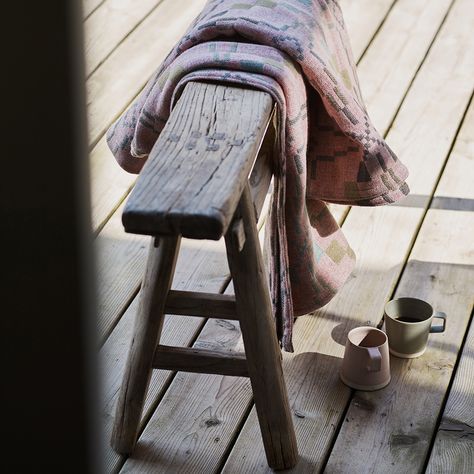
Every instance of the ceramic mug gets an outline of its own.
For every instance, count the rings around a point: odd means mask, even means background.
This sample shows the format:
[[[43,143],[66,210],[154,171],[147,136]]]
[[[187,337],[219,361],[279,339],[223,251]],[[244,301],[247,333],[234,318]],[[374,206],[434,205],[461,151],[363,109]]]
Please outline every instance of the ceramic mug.
[[[340,377],[343,382],[350,387],[359,390],[371,391],[380,389],[386,386],[390,381],[390,367],[388,341],[386,334],[382,331],[373,327],[358,327],[350,331],[347,338],[342,366],[340,373]]]
[[[402,358],[413,358],[421,356],[425,352],[427,345],[428,337],[430,333],[441,333],[445,331],[446,323],[446,313],[435,311],[430,304],[425,301],[415,298],[404,297],[392,300],[386,304],[384,313],[385,327],[388,336],[390,352],[395,356]],[[442,320],[442,325],[432,326],[432,322],[434,318],[438,318]]]

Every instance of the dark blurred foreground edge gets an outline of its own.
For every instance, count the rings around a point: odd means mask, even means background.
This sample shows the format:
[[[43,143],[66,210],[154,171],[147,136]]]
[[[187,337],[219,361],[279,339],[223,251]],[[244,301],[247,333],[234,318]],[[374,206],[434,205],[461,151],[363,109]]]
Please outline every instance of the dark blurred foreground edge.
[[[97,387],[94,354],[94,275],[91,250],[83,66],[82,25],[79,0],[54,0],[46,2],[7,2],[2,8],[1,47],[2,95],[0,221],[2,275],[0,309],[2,332],[0,376],[2,400],[0,425],[2,432],[2,465],[4,472],[15,473],[19,472],[78,473],[100,472],[99,439],[95,402]]]

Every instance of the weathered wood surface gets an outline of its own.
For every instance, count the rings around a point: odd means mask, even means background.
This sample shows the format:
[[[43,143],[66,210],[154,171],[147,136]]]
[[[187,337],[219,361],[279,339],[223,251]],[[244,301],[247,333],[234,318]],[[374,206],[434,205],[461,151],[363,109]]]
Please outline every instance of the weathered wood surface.
[[[135,321],[134,329],[117,404],[111,443],[115,451],[122,454],[129,454],[134,448],[138,434],[138,429],[151,376],[155,350],[160,338],[165,316],[164,310],[167,296],[172,284],[181,238],[180,236],[152,238],[140,298],[140,302]]]
[[[97,328],[99,332],[99,338],[102,342],[110,333],[117,321],[137,294],[144,273],[149,237],[124,233],[121,217],[123,206],[121,206],[96,238],[94,243],[96,254],[96,264],[98,276],[98,305]],[[190,274],[194,273],[192,269],[182,268]]]
[[[135,452],[126,460],[121,472],[153,473],[160,472],[176,472],[205,473],[218,471],[220,459],[224,456],[228,448],[227,440],[233,438],[238,426],[234,422],[243,419],[242,413],[248,411],[248,399],[245,394],[250,390],[250,380],[246,378],[229,377],[217,375],[208,375],[179,372],[172,381],[173,390],[166,392],[141,436]],[[207,323],[204,330],[200,335],[196,346],[216,350],[243,350],[237,323],[213,320]],[[189,397],[189,392],[202,394],[201,397]],[[233,403],[229,405],[229,397],[232,397]],[[259,440],[261,435],[257,433]]]
[[[401,102],[440,27],[453,0],[439,0],[435,2],[431,0],[398,0],[394,5],[367,51],[358,65],[358,74],[363,96],[372,121],[379,131],[384,134],[387,132]]]
[[[196,82],[187,84],[142,170],[124,209],[122,221],[127,232],[154,235],[170,235],[179,234],[189,238],[203,238],[217,240],[226,233],[243,189],[247,182],[266,132],[273,108],[273,100],[269,94],[252,89]]]
[[[474,274],[474,254],[472,243],[465,240],[464,235],[474,235],[474,215],[468,211],[430,209],[426,215],[394,297],[410,296],[427,300],[435,309],[448,312],[448,319],[445,334],[430,334],[427,352],[421,357],[409,360],[391,357],[391,368],[392,380],[389,386],[377,392],[355,392],[326,467],[326,473],[357,471],[390,473],[409,472],[422,472],[439,415],[465,333],[470,321],[473,302]],[[474,127],[474,104],[469,119],[465,121],[441,180],[451,183],[452,189],[445,185],[444,190],[449,195],[471,185],[474,172],[474,162],[471,155],[470,166],[464,162],[463,175],[460,182],[453,180],[449,173],[460,166],[455,162],[459,157],[458,146],[463,146],[465,139],[472,135]],[[466,402],[471,399],[470,415],[472,420],[472,393],[464,397]],[[451,392],[454,399],[459,396],[459,390],[454,387]],[[472,384],[470,377],[464,377],[463,384]],[[445,472],[460,472],[445,465]],[[469,199],[474,197],[473,191],[462,197]],[[434,196],[439,195],[438,188]]]
[[[385,208],[375,209],[352,208],[344,224],[343,229],[358,257],[358,264],[352,278],[333,301],[316,314],[298,318],[295,327],[295,354],[285,355],[284,368],[290,395],[299,448],[302,460],[294,472],[313,472],[323,467],[333,440],[351,394],[350,390],[339,381],[338,372],[345,337],[350,329],[361,324],[377,324],[383,312],[383,306],[393,291],[414,237],[424,216],[424,207],[389,206]],[[474,73],[474,57],[467,48],[471,20],[469,2],[464,0],[455,5],[414,82],[388,135],[388,142],[410,168],[410,186],[414,195],[431,195],[472,92]],[[258,424],[253,410],[236,441],[223,472],[248,471],[266,471],[262,445],[255,442]],[[426,156],[430,156],[430,165],[426,166]]]
[[[101,271],[101,324],[104,334],[108,334],[124,311],[125,313],[103,348],[102,352],[107,383],[106,389],[104,419],[106,426],[110,426],[113,405],[124,362],[124,358],[131,335],[132,320],[137,308],[135,302],[125,310],[138,289],[143,267],[145,252],[144,238],[138,236],[124,235],[120,223],[121,208],[119,208],[100,234],[98,254],[101,259],[99,267]],[[196,242],[184,241],[175,283],[181,288],[216,291],[225,280],[225,270],[221,270],[224,256],[222,246],[208,242]],[[93,196],[97,197],[94,201],[94,220],[95,228],[101,228],[111,212],[133,183],[134,177],[126,174],[117,166],[105,144],[103,139],[92,153]],[[194,325],[189,318],[173,317],[172,321],[166,321],[163,337],[167,342],[184,344],[194,338],[202,320],[198,318],[192,318]],[[386,2],[369,2],[366,9],[367,24],[354,26],[351,31],[369,41],[383,19],[383,13],[379,6],[383,3],[390,4]],[[169,378],[169,373],[156,371],[153,375],[146,407],[148,412],[159,397]],[[138,90],[137,82],[130,75],[129,82],[122,83],[123,90]],[[349,28],[359,16],[359,12],[353,9],[352,13],[344,15]],[[108,450],[107,463],[111,470],[117,461],[117,456]],[[229,335],[236,336],[233,326],[215,321],[216,328],[228,327]],[[116,60],[116,72],[106,75],[112,81],[121,70],[121,62]],[[343,206],[332,206],[333,210],[340,215],[344,215],[347,208]],[[142,44],[148,44],[152,39],[141,30]],[[139,50],[137,44],[135,53],[130,45],[130,53],[121,55],[128,62],[127,54],[133,57]],[[122,101],[125,95],[119,92],[114,95],[114,101]],[[125,42],[138,41],[138,33],[127,38]],[[215,338],[209,338],[208,345],[210,340],[222,341],[223,336],[215,333]],[[366,44],[356,52],[356,57],[360,56]],[[147,54],[146,59],[152,61],[153,57]],[[165,15],[165,20],[170,19]]]
[[[181,291],[177,290],[171,290],[168,295],[165,308],[166,314],[188,315],[192,316],[213,317],[221,319],[225,319],[234,320],[238,319],[236,313],[235,296],[198,292]]]
[[[471,320],[471,327],[464,346],[454,382],[449,393],[448,401],[441,420],[426,471],[427,474],[442,474],[446,473],[471,474],[474,466],[474,374],[474,325]]]
[[[99,302],[98,327],[100,340],[104,341],[113,329],[117,322],[135,297],[140,287],[140,283],[144,272],[148,237],[124,233],[120,214],[122,206],[104,228],[95,241],[99,287]],[[225,256],[224,242],[195,241],[184,239],[184,244],[179,258],[183,263],[178,268],[177,282],[179,286],[173,285],[174,289],[185,290],[190,284],[193,290],[210,291],[215,291],[215,281],[224,282],[229,274]],[[192,281],[199,275],[203,275],[204,280],[209,280],[210,286],[200,281]],[[263,225],[263,215],[258,226]]]
[[[466,258],[458,261],[456,267],[463,268],[465,275],[457,274],[451,276],[453,294],[457,296],[460,292],[459,285],[468,285],[468,311],[472,311],[474,282],[473,245],[468,235],[472,235],[472,225],[474,206],[474,189],[471,184],[474,173],[474,105],[472,103],[455,148],[438,187],[432,206],[435,210],[430,211],[436,248],[443,246],[443,242],[439,242],[439,228],[453,225],[457,232],[450,241],[449,247],[453,247],[455,243],[470,252]],[[474,322],[471,318],[471,326],[463,347],[453,383],[451,387],[438,430],[427,468],[429,474],[442,474],[447,472],[471,474],[474,464]],[[450,303],[450,319],[459,317],[459,308]],[[449,198],[447,205],[442,202]],[[455,296],[449,295],[450,300]],[[445,261],[444,251],[442,257]],[[428,257],[424,255],[424,260]]]
[[[160,3],[156,9],[109,55],[107,60],[87,79],[89,131],[89,141],[91,146],[95,146],[112,122],[125,110],[132,100],[140,91],[188,26],[197,15],[205,4],[205,0],[169,0]]]
[[[87,18],[99,5],[105,1],[106,0],[82,0],[83,12],[84,19],[85,18]]]
[[[248,372],[246,356],[242,352],[241,354],[212,350],[193,348],[174,347],[162,345],[159,345],[156,349],[154,358],[153,367],[159,369],[210,374],[216,374],[241,377],[248,377]]]
[[[219,292],[224,290],[228,282],[228,268],[225,257],[225,248],[222,241],[191,241],[183,238],[172,288],[181,290]],[[104,389],[102,405],[103,424],[105,435],[108,439],[111,434],[114,415],[114,408],[117,401],[117,393],[122,380],[125,363],[125,358],[132,336],[133,323],[138,307],[138,298],[135,298],[123,315],[100,351]],[[166,316],[160,342],[165,345],[182,346],[188,346],[196,339],[204,323],[204,319],[185,316]],[[147,421],[173,378],[173,373],[166,371],[153,371],[148,391],[142,423]],[[108,473],[113,471],[124,461],[107,445],[105,453],[105,465]],[[235,336],[234,323],[221,320],[212,320],[217,327],[226,327],[226,334],[215,341],[222,342]],[[217,343],[213,346],[203,344],[198,347],[220,350],[223,348]],[[236,347],[235,350],[243,350]],[[192,374],[181,374],[188,376]]]
[[[97,6],[84,23],[85,55],[86,75],[90,76],[108,56],[150,13],[162,0],[141,0],[138,2],[134,0],[106,0]]]
[[[228,283],[229,275],[223,240],[217,242],[213,241],[182,239],[181,247],[172,288],[180,290],[223,292]],[[122,379],[127,351],[132,335],[133,321],[136,315],[138,298],[135,298],[123,315],[101,349],[102,375],[105,387],[103,397],[103,423],[105,435],[108,439],[111,433],[117,394]],[[235,344],[239,341],[240,333],[236,328],[238,323],[214,319],[205,326],[211,325],[211,332],[204,330],[205,338],[201,338],[200,331],[204,323],[204,319],[185,316],[166,316],[162,335],[161,344],[187,346],[200,337],[194,346],[216,350],[243,351],[243,347]],[[142,426],[146,424],[158,402],[173,379],[174,373],[167,371],[153,371],[145,405]],[[111,449],[107,440],[105,454],[105,465],[108,472],[113,472],[123,463],[123,459]],[[205,375],[198,375],[199,383],[208,395],[206,385],[202,385]],[[116,287],[120,288],[129,284],[128,280],[119,281]],[[258,225],[260,229],[263,225],[266,213],[262,211],[262,217]],[[191,374],[177,374],[179,384],[184,376],[194,376]],[[165,439],[172,442],[171,433],[164,433]],[[242,379],[234,379],[232,384],[242,384]],[[159,432],[163,432],[160,418]],[[268,206],[268,199],[264,205],[265,210]],[[224,296],[230,297],[233,290]],[[173,432],[174,423],[169,426]],[[209,396],[213,397],[213,392],[209,392]],[[207,423],[205,418],[202,422]]]
[[[339,4],[344,14],[344,19],[348,29],[351,44],[354,56],[358,60],[362,56],[383,22],[396,0],[339,0]]]
[[[234,438],[251,405],[251,387],[249,379],[221,376],[178,373],[171,383],[141,436],[135,452],[127,460],[122,470],[126,472],[152,472],[156,466],[171,470],[193,472],[217,472],[225,457],[228,447],[228,440]],[[244,348],[238,322],[211,319],[206,322],[193,347],[232,352],[242,352]],[[232,282],[226,289],[225,294],[235,294]],[[255,434],[261,440],[260,431]],[[259,238],[263,240],[262,230]]]
[[[244,188],[237,212],[237,218],[242,219],[245,228],[246,240],[243,248],[232,233],[226,234],[226,249],[236,297],[236,307],[245,348],[250,379],[268,464],[272,469],[286,469],[294,467],[298,459],[298,454],[296,440],[281,363],[281,351],[277,340],[266,271],[258,238],[254,212],[249,185]]]

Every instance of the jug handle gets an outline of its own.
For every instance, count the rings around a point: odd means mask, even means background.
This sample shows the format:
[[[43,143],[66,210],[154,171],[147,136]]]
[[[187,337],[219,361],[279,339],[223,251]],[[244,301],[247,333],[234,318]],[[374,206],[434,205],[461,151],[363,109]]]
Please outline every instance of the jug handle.
[[[375,347],[370,347],[368,348],[367,348],[370,359],[370,362],[368,366],[368,371],[371,372],[379,372],[381,369],[381,365],[382,357],[379,348]]]

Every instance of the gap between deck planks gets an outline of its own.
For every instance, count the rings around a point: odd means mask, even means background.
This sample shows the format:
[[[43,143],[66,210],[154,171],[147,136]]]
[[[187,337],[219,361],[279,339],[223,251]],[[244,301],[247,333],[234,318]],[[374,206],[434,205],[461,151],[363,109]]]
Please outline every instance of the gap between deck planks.
[[[105,131],[115,117],[126,108],[148,78],[164,58],[167,51],[179,38],[187,25],[181,18],[177,19],[173,13],[187,8],[182,4],[165,0],[158,11],[154,10],[154,19],[142,22],[113,52],[88,81],[89,101],[90,106],[89,117],[92,126]],[[116,163],[101,134],[92,133],[92,142],[99,141],[92,150],[90,155],[93,227],[97,231],[101,230],[133,186],[135,177],[122,170]],[[393,4],[393,0],[341,0],[340,2],[349,31],[355,58],[359,60]],[[160,36],[166,35],[166,42],[154,48],[153,55],[143,53],[150,43],[157,44],[156,35]],[[204,4],[204,1],[193,1],[193,11],[195,16]],[[101,98],[101,91],[114,92]],[[103,115],[99,117],[97,113],[102,111]],[[167,29],[162,30],[164,23]],[[364,11],[364,15],[360,15],[360,11]]]
[[[83,18],[86,19],[106,0],[82,0],[83,14]]]
[[[364,240],[368,238],[375,239],[374,232],[373,227],[366,231],[365,229],[361,230],[360,227],[361,225],[360,220],[363,222],[370,222],[372,220],[376,220],[375,224],[378,224],[380,232],[375,233],[382,237],[385,235],[385,241],[390,242],[390,233],[397,229],[397,233],[401,233],[400,237],[406,238],[402,241],[402,245],[397,246],[397,242],[390,244],[395,246],[395,248],[399,254],[399,256],[389,257],[393,258],[394,268],[388,272],[388,277],[383,278],[380,284],[380,275],[376,271],[372,271],[372,277],[370,271],[364,274],[362,280],[369,280],[369,283],[373,283],[375,287],[372,289],[368,288],[364,288],[364,290],[369,291],[369,294],[364,296],[362,299],[371,301],[374,298],[380,307],[381,299],[380,295],[385,298],[390,292],[390,288],[387,292],[386,284],[390,287],[390,282],[391,280],[391,289],[395,283],[399,273],[401,266],[398,259],[400,259],[402,263],[408,250],[409,250],[411,244],[412,238],[416,232],[419,223],[424,213],[424,209],[410,209],[409,211],[405,211],[398,208],[393,207],[391,208],[382,209],[376,210],[371,210],[353,209],[349,215],[349,221],[351,221],[351,225],[349,226],[349,230],[354,232],[354,234],[358,235],[361,239],[357,239],[359,247],[361,247],[361,252],[366,260],[370,258],[369,262],[374,263],[375,270],[380,271],[380,268],[377,268],[377,262],[380,257],[376,255],[371,257],[363,253],[364,247]],[[454,123],[454,129],[451,125],[450,132],[450,136],[448,141],[444,140],[443,137],[436,136],[438,131],[439,133],[439,128],[444,125],[441,120],[437,123],[438,129],[434,130],[434,135],[437,139],[434,140],[434,144],[428,140],[433,140],[433,135],[424,138],[424,139],[428,148],[434,148],[436,152],[436,147],[439,146],[438,150],[435,154],[435,159],[437,156],[438,166],[437,165],[438,172],[442,167],[442,165],[445,158],[450,145],[450,141],[452,138],[456,130],[456,123]],[[418,179],[418,187],[420,188],[427,183],[431,182],[431,190],[434,185],[437,178],[437,173],[434,169],[431,173],[431,176],[425,177],[425,183],[423,183],[423,177]],[[462,107],[464,105],[458,100],[455,105],[455,110],[456,108],[458,114],[454,113],[454,117],[457,115],[459,121],[461,117],[464,110]],[[177,390],[180,394],[179,398],[176,394],[175,403],[185,404],[190,402],[189,398],[182,400],[185,395]],[[198,439],[201,445],[198,447],[193,445],[194,449],[200,449],[209,448],[208,445],[202,446],[203,441],[199,439],[198,433],[195,433],[196,439],[196,444]],[[134,461],[130,460],[125,466],[127,470],[133,470],[132,467],[134,466],[139,469]],[[145,453],[144,459],[141,461],[152,462],[153,461],[153,457],[151,453],[147,452],[149,453]],[[189,394],[188,386],[186,392],[188,396],[194,400],[200,400],[200,397],[196,396],[196,393]],[[254,444],[256,439],[258,443],[258,428],[256,428],[257,434],[250,438],[250,444]],[[143,443],[152,442],[153,437],[147,441],[146,434],[151,425],[149,425],[145,431],[143,441],[145,442]],[[246,457],[245,461],[247,460],[249,456],[252,456],[251,449],[242,449],[241,452],[246,452]],[[186,465],[188,468],[193,465],[189,463],[193,460],[188,459],[192,453],[187,453],[187,461],[189,461]],[[392,224],[388,226],[388,230],[384,228],[384,220],[387,221],[388,218],[389,223],[391,220]],[[380,244],[378,250],[381,254],[383,256],[388,248],[384,247],[380,250]],[[429,100],[431,90],[424,94],[424,98],[426,101]],[[244,462],[241,458],[237,460],[239,468],[242,468],[242,462]],[[418,168],[422,167],[422,162],[420,158],[418,158],[417,161]],[[405,131],[410,129],[414,122],[409,122]],[[222,427],[215,429],[218,430],[210,433],[212,435],[219,431],[219,429],[223,430],[227,428]],[[162,430],[167,430],[166,426],[162,425],[158,419],[158,423],[159,423]],[[257,468],[257,466],[245,466],[250,471],[253,469]],[[405,220],[405,215],[409,216],[408,220],[408,227],[403,227],[407,225],[407,223],[403,221]],[[220,403],[224,404],[231,403],[231,399],[226,401],[225,399]],[[369,215],[369,219],[357,219],[364,216],[364,214]],[[436,68],[432,69],[425,74],[429,74],[435,72],[436,74]],[[371,243],[377,249],[377,242],[368,241],[370,245]],[[465,94],[466,87],[461,87],[463,93]],[[241,436],[238,442],[243,439],[245,440],[246,436]],[[330,362],[330,366],[335,364],[329,357]],[[258,466],[261,469],[265,462],[263,457],[263,464]],[[442,67],[442,64],[436,63],[437,67]],[[195,454],[196,458],[200,458],[199,457],[199,452]],[[324,397],[326,402],[331,397]],[[227,467],[229,470],[229,472],[236,472],[231,470],[233,469]],[[305,317],[301,320],[308,320],[309,317]],[[209,389],[209,383],[204,385]],[[314,425],[314,419],[309,421]],[[233,413],[236,408],[234,405],[232,412]],[[313,327],[311,333],[312,335],[315,328]],[[216,422],[215,425],[217,426],[221,424]],[[347,226],[347,222],[344,227],[346,230]],[[346,309],[348,309],[348,304],[345,305]],[[184,375],[180,374],[181,377],[187,377]],[[177,452],[176,454],[178,457],[180,453]],[[168,462],[167,460],[163,460],[164,463]],[[458,85],[462,86],[462,81]],[[350,314],[348,310],[345,314]],[[317,354],[312,354],[316,358]],[[152,418],[152,423],[156,423]],[[195,459],[196,463],[200,459]],[[392,213],[392,219],[389,218]],[[167,394],[170,398],[172,395]],[[441,81],[445,78],[441,77]],[[440,84],[436,84],[433,86],[437,86]],[[379,217],[376,213],[380,213]],[[352,300],[352,302],[352,308],[354,305]],[[341,308],[344,305],[340,304]],[[410,164],[410,160],[405,160],[408,161]],[[351,218],[355,215],[354,219]],[[371,245],[367,246],[371,248]],[[328,317],[331,317],[330,313]],[[238,414],[233,416],[239,416]],[[174,461],[178,461],[175,458]],[[315,466],[311,466],[312,469]],[[327,317],[328,316],[326,312],[325,312]],[[317,334],[317,331],[314,332]],[[140,466],[143,468],[143,465]],[[385,217],[386,219],[382,219]],[[380,239],[383,241],[384,239]],[[379,285],[377,288],[377,284]],[[205,396],[204,394],[201,395]]]
[[[140,3],[135,0],[105,0],[102,4],[98,6],[90,16],[84,22],[86,76],[89,77],[106,59],[129,34],[164,0],[140,0]]]

